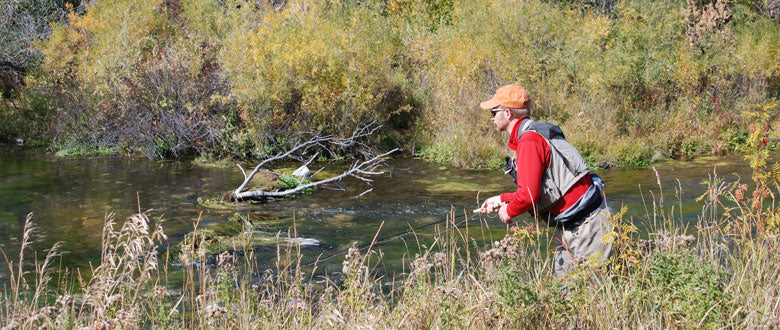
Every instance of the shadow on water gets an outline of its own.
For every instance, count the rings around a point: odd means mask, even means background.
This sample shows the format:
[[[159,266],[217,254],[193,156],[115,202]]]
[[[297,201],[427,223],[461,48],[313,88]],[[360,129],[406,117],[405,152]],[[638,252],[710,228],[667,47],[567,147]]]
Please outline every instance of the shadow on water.
[[[411,159],[392,160],[386,175],[375,177],[374,190],[358,198],[352,198],[369,188],[357,180],[343,182],[344,191],[318,190],[304,198],[279,200],[236,211],[200,208],[196,203],[197,196],[215,195],[236,188],[242,179],[237,168],[205,166],[183,161],[150,162],[145,158],[133,159],[121,156],[107,156],[61,159],[47,155],[41,151],[4,147],[0,151],[0,247],[10,256],[17,255],[25,216],[31,212],[39,229],[32,247],[40,253],[58,241],[63,241],[62,267],[85,267],[99,260],[101,232],[106,214],[113,211],[120,221],[138,211],[139,200],[142,211],[151,209],[151,218],[164,218],[164,226],[173,243],[192,230],[193,223],[203,211],[203,226],[223,223],[236,213],[254,220],[256,232],[271,237],[282,231],[284,237],[294,221],[298,235],[306,240],[301,250],[308,258],[325,257],[347,248],[354,242],[366,243],[375,235],[380,223],[385,222],[380,236],[441,220],[454,211],[457,222],[468,211],[477,207],[480,200],[514,188],[509,178],[497,170],[462,170]],[[704,190],[702,183],[716,166],[720,177],[734,180],[733,172],[749,179],[751,172],[739,155],[723,158],[705,158],[692,162],[672,162],[656,166],[663,188],[663,197],[667,205],[676,203],[675,214],[682,214],[685,222],[694,223],[701,211],[701,205],[693,202]],[[660,199],[656,175],[651,168],[600,170],[606,186],[606,194],[616,211],[624,204],[629,208],[628,216],[636,221],[640,228],[649,223],[648,214],[652,215],[652,201]],[[380,247],[384,253],[385,267],[398,270],[406,253],[414,254],[418,247],[412,236]],[[484,239],[496,239],[503,236],[505,226],[494,215],[481,219],[493,228]],[[260,265],[271,266],[276,256],[276,249],[270,245],[256,247]],[[340,270],[340,258],[335,258],[325,264],[329,271]],[[520,216],[518,222],[531,224],[527,216]],[[5,280],[7,270],[0,267],[0,276]],[[429,227],[424,230],[432,233],[435,228]]]

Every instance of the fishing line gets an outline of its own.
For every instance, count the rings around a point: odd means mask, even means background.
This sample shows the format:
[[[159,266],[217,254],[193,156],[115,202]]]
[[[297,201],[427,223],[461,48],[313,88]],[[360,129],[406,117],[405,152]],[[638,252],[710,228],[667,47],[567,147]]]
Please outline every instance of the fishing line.
[[[413,233],[419,236],[434,236],[443,234],[455,229],[461,225],[474,218],[480,213],[475,213],[456,223],[451,227],[443,231],[430,234],[415,233],[416,231],[448,221],[448,216],[444,219],[436,221],[416,227],[411,228],[394,234],[384,236],[373,242],[374,246],[396,240]],[[345,254],[349,251],[350,247],[339,252],[322,259],[318,259],[314,261],[301,266],[301,268],[306,268],[318,263],[326,261]],[[371,243],[365,243],[358,247],[358,251],[364,251],[372,246]]]

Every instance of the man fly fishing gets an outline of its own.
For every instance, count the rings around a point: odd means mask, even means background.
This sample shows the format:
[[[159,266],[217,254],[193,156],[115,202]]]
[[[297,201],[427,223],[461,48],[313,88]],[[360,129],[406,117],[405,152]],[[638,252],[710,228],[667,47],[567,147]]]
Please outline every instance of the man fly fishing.
[[[491,110],[492,120],[498,131],[510,132],[508,147],[516,152],[516,159],[507,159],[506,169],[517,184],[517,190],[488,198],[475,212],[486,213],[497,212],[503,223],[512,224],[512,218],[529,211],[554,228],[558,245],[554,257],[554,274],[561,276],[567,274],[574,268],[576,261],[586,259],[592,255],[603,260],[610,256],[612,244],[603,241],[602,237],[613,230],[609,223],[611,211],[609,204],[602,193],[603,184],[599,176],[591,173],[587,165],[579,153],[565,138],[559,127],[549,123],[535,121],[530,118],[529,97],[523,87],[516,85],[508,85],[498,89],[492,98],[480,104],[481,109]]]

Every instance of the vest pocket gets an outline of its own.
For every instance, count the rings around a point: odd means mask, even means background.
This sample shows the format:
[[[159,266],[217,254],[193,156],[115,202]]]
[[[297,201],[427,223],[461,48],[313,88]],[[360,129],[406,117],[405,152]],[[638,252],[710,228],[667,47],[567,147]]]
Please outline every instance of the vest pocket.
[[[541,211],[546,212],[563,196],[554,181],[548,175],[544,175],[542,179],[541,191],[540,192],[541,194],[537,208]]]

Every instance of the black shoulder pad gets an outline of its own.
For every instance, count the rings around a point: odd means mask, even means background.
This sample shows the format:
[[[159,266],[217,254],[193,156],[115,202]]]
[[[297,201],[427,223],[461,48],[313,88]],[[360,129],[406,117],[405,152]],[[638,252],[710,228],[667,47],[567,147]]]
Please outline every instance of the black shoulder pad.
[[[532,124],[531,129],[537,132],[549,140],[550,139],[558,138],[565,139],[565,137],[560,127],[550,123],[546,122],[536,122]]]

